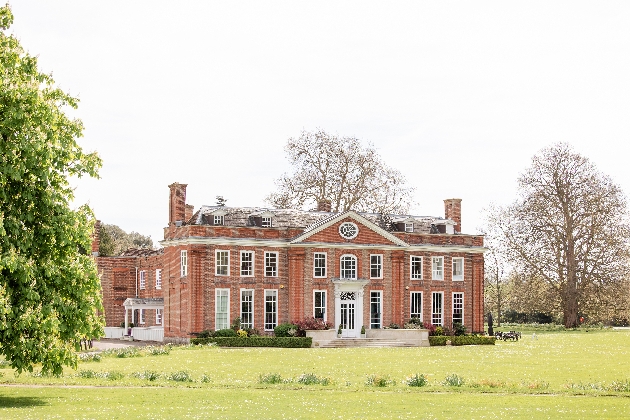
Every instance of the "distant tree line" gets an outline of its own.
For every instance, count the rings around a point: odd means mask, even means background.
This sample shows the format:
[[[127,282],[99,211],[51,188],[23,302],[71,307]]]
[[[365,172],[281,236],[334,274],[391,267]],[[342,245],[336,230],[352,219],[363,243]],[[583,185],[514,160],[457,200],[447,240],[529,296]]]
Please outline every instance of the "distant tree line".
[[[101,224],[100,237],[99,256],[119,256],[125,251],[130,248],[153,248],[153,242],[150,236],[146,236],[134,231],[127,233],[117,225],[109,224]]]

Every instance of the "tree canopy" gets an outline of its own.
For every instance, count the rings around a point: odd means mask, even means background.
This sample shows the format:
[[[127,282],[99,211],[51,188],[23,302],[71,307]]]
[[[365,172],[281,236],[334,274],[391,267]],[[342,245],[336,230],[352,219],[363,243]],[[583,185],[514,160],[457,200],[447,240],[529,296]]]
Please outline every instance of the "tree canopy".
[[[86,175],[96,177],[101,161],[95,153],[85,153],[76,141],[82,134],[83,126],[79,120],[70,119],[63,111],[69,107],[76,108],[77,100],[55,87],[52,76],[39,72],[36,58],[25,52],[16,38],[6,33],[13,21],[13,14],[8,6],[0,7],[0,351],[17,371],[32,370],[33,364],[41,363],[43,373],[61,374],[63,365],[76,366],[76,350],[81,338],[99,336],[102,331],[100,284],[95,265],[90,255],[93,215],[87,205],[74,210],[69,206],[74,194],[67,178]]]
[[[615,304],[616,297],[628,274],[628,246],[630,235],[627,219],[626,199],[620,188],[607,176],[601,173],[587,158],[575,153],[569,145],[561,143],[543,150],[532,159],[532,164],[518,180],[519,197],[511,206],[494,208],[490,213],[488,229],[496,241],[497,249],[514,268],[522,284],[537,288],[537,282],[543,282],[549,287],[548,292],[554,296],[562,313],[564,325],[569,328],[578,325],[579,314],[603,314],[605,308]]]
[[[150,236],[141,235],[140,233],[132,231],[131,233],[127,233],[117,225],[107,224],[102,224],[100,230],[100,237],[99,256],[117,256],[129,248],[153,248],[153,242]]]
[[[285,148],[287,157],[294,169],[293,174],[284,174],[276,182],[278,190],[267,197],[267,201],[276,208],[302,208],[306,206],[316,207],[319,202],[327,200],[331,202],[331,212],[341,212],[350,210],[389,214],[404,214],[409,210],[413,188],[405,186],[405,178],[400,172],[386,165],[372,146],[363,146],[358,138],[333,136],[321,130],[313,132],[303,131],[299,138],[290,138]]]

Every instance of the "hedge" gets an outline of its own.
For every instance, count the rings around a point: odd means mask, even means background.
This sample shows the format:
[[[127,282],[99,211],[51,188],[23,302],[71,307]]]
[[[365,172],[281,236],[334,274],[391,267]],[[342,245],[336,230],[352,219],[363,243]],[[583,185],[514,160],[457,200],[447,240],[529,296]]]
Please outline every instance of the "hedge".
[[[221,347],[270,347],[293,348],[310,348],[312,345],[312,337],[249,337],[245,338],[239,337],[212,337],[208,338],[192,338],[191,343],[195,345],[214,343]]]
[[[472,345],[494,345],[496,340],[497,339],[493,336],[430,336],[429,341],[431,346],[445,346],[447,340],[450,340],[453,346]]]

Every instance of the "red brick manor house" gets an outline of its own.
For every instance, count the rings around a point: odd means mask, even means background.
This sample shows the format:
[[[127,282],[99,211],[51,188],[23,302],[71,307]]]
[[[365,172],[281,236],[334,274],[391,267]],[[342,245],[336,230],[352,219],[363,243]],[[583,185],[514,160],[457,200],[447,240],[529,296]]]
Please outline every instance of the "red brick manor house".
[[[280,209],[203,206],[195,212],[193,206],[186,204],[186,184],[173,183],[170,187],[169,220],[164,232],[163,250],[135,252],[119,257],[97,257],[102,283],[107,326],[118,326],[125,318],[125,308],[130,309],[136,324],[163,326],[165,339],[188,338],[195,332],[228,328],[233,318],[240,317],[244,326],[270,332],[278,324],[314,316],[341,326],[345,337],[358,336],[362,325],[367,329],[382,328],[394,324],[403,325],[412,317],[450,327],[457,322],[463,323],[468,331],[483,332],[483,275],[484,257],[483,236],[461,234],[461,199],[445,199],[445,217],[420,217],[405,215],[385,215],[353,212],[332,213],[328,202],[320,202],[317,211]]]

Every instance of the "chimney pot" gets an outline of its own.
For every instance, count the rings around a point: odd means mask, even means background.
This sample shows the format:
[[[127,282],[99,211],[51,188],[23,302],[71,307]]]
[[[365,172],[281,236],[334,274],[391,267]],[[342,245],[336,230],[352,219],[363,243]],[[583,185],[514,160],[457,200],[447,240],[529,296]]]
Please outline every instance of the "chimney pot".
[[[169,225],[174,225],[176,221],[181,221],[185,219],[186,213],[186,190],[187,184],[181,184],[176,182],[168,186],[170,187],[169,213]]]

